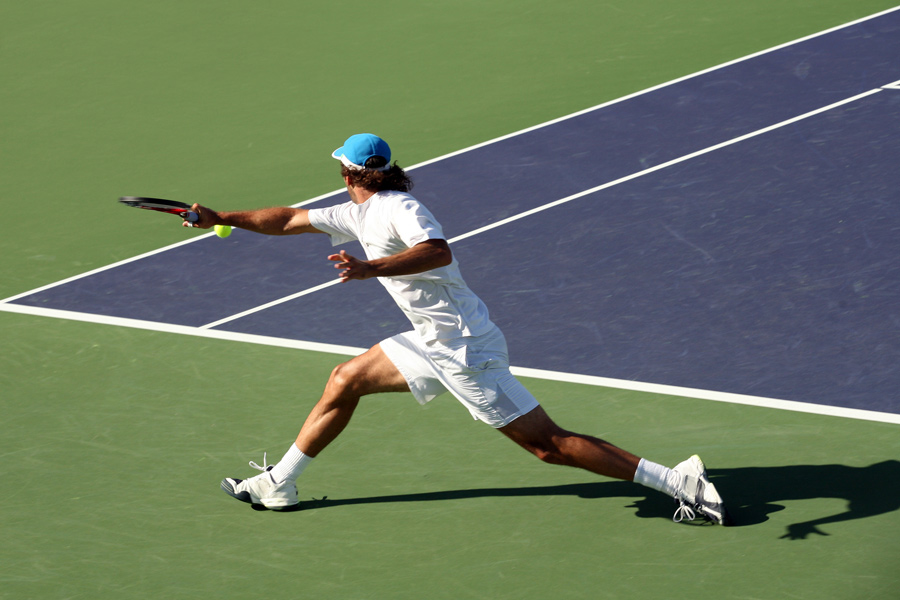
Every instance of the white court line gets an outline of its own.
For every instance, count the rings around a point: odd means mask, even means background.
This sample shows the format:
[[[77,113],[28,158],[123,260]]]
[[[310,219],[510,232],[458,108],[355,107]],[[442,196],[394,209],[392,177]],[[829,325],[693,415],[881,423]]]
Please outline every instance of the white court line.
[[[883,88],[877,88],[814,110],[778,123],[683,156],[615,180],[611,181],[529,210],[453,238],[451,242],[467,238],[500,226],[571,201],[615,186],[664,169],[669,167],[761,135],[853,102],[883,91]]]
[[[513,373],[518,376],[634,391],[699,399],[705,400],[806,413],[896,424],[900,424],[900,415],[896,414],[792,401],[667,385],[566,373],[519,367],[512,367]]]
[[[85,313],[14,304],[0,305],[0,311],[98,324],[122,327],[206,338],[257,344],[278,347],[354,356],[362,353],[365,349],[347,346],[320,343],[218,330],[207,330],[196,327],[160,322]]]
[[[411,169],[427,165],[461,154],[568,120],[619,103],[722,69],[819,37],[884,16],[893,12],[900,10],[899,6],[794,40],[699,71],[644,89],[586,109],[480,143],[419,163],[409,168]]]
[[[448,242],[452,244],[456,242],[499,227],[549,209],[681,163],[761,135],[875,94],[881,92],[884,88],[878,88],[831,104],[735,138],[677,158],[626,176],[528,210],[452,238]],[[202,326],[201,329],[210,329],[326,288],[340,281],[336,279],[284,297]]]
[[[705,400],[813,414],[900,425],[900,415],[881,412],[847,408],[697,389],[528,368],[512,366],[511,371],[517,376],[609,388]],[[360,355],[366,348],[327,344],[266,336],[200,328],[164,323],[10,304],[5,306],[0,305],[0,311],[153,331],[228,341],[352,356]]]
[[[101,267],[43,286],[0,300],[0,308],[6,303],[50,289],[109,270],[183,246],[214,236],[214,231],[197,236],[126,259]],[[297,207],[312,203],[334,195],[339,191],[334,191],[293,205]]]
[[[227,323],[273,307],[289,301],[321,290],[336,284],[340,283],[340,279],[334,279],[329,281],[287,296],[224,318],[217,321],[200,326],[200,329],[211,329]]]
[[[0,308],[6,303],[12,302],[18,299],[25,297],[87,277],[161,253],[196,241],[203,238],[209,237],[215,233],[211,232],[208,234],[190,239],[163,247],[155,250],[83,273],[49,284],[0,300]]]

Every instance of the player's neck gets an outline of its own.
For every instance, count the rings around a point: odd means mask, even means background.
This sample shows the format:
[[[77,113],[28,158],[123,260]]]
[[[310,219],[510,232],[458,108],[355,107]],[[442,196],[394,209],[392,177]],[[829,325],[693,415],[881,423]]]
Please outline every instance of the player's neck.
[[[348,192],[352,201],[356,204],[362,204],[375,194],[377,192],[356,186],[348,186]]]

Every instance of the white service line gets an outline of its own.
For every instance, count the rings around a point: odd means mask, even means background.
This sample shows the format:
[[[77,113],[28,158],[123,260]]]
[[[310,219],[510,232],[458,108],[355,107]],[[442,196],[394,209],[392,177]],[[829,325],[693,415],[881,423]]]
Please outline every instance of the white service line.
[[[200,326],[200,329],[211,329],[224,324],[238,319],[267,309],[314,292],[321,290],[341,282],[340,279],[335,279],[270,302],[224,318],[217,321]]]
[[[629,175],[542,205],[457,236],[448,240],[451,244],[569,202],[664,169],[689,160],[772,131],[872,95],[881,92],[883,88],[878,88],[803,114],[778,123],[686,155]],[[203,329],[210,329],[326,288],[340,281],[336,279],[284,297],[202,326]]]
[[[778,123],[706,148],[680,157],[655,166],[554,201],[507,218],[453,238],[451,242],[467,238],[511,222],[574,200],[618,185],[686,161],[786,126],[880,92],[884,89],[878,88],[803,114]]]

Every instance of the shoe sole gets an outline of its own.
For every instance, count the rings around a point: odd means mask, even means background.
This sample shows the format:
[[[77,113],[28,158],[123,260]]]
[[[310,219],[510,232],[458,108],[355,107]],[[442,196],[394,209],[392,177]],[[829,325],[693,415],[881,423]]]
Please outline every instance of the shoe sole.
[[[221,488],[229,495],[236,499],[253,505],[251,494],[247,491],[237,492],[229,479],[224,479],[221,483]],[[242,480],[235,479],[233,480],[235,484],[239,484]]]
[[[246,491],[239,492],[235,490],[234,485],[241,483],[241,479],[223,479],[220,486],[227,494],[236,499],[249,504],[254,507],[263,507],[270,510],[279,511],[293,511],[299,509],[299,502],[291,504],[268,505],[263,502],[254,502],[250,493]]]

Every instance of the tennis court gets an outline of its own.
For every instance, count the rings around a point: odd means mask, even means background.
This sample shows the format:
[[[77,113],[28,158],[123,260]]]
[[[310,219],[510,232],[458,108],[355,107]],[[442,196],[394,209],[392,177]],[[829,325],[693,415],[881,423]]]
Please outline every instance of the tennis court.
[[[657,597],[677,593],[734,598],[890,598],[898,589],[898,341],[897,140],[892,128],[900,112],[900,14],[885,3],[834,3],[813,18],[799,3],[778,4],[782,25],[697,2],[681,15],[632,13],[632,6],[580,4],[593,23],[529,2],[488,48],[480,34],[506,14],[497,7],[426,7],[394,2],[402,17],[360,10],[350,22],[361,31],[371,21],[419,32],[395,45],[412,88],[434,88],[421,96],[360,74],[386,109],[364,119],[365,105],[330,84],[344,51],[324,52],[335,34],[336,6],[299,15],[285,4],[245,24],[241,8],[209,26],[203,12],[171,7],[131,14],[95,3],[82,15],[88,31],[114,20],[143,40],[176,18],[169,45],[110,53],[111,38],[23,57],[45,35],[86,41],[64,25],[66,15],[21,11],[10,72],[21,69],[4,122],[15,157],[4,192],[19,228],[12,233],[2,308],[6,476],[14,490],[2,523],[13,543],[4,547],[0,597],[234,597],[257,593],[336,597]],[[220,208],[343,201],[329,153],[348,128],[374,130],[386,137],[449,236],[466,277],[506,334],[517,371],[555,419],[670,465],[698,451],[738,522],[734,529],[671,524],[671,501],[635,485],[541,465],[468,416],[449,396],[422,408],[406,395],[382,395],[362,405],[349,429],[301,478],[303,511],[284,515],[252,511],[217,491],[218,480],[289,444],[334,364],[408,325],[375,281],[333,286],[325,237],[267,238],[239,231],[226,240],[183,230],[169,217],[116,209],[117,195],[140,194],[201,201]],[[453,89],[436,84],[478,51],[488,57]],[[309,28],[303,40],[250,45],[285,30],[287,16]],[[19,205],[55,195],[49,218],[35,219]],[[112,77],[141,87],[141,93],[98,94]],[[89,75],[65,103],[47,95]],[[469,43],[451,61],[441,49],[460,35]],[[303,81],[284,82],[284,67],[299,68]],[[220,60],[227,50],[242,50],[244,59]],[[180,105],[167,81],[194,103]],[[43,19],[51,26],[40,33],[28,19]],[[254,92],[277,81],[272,98]],[[280,48],[283,62],[261,67]]]

